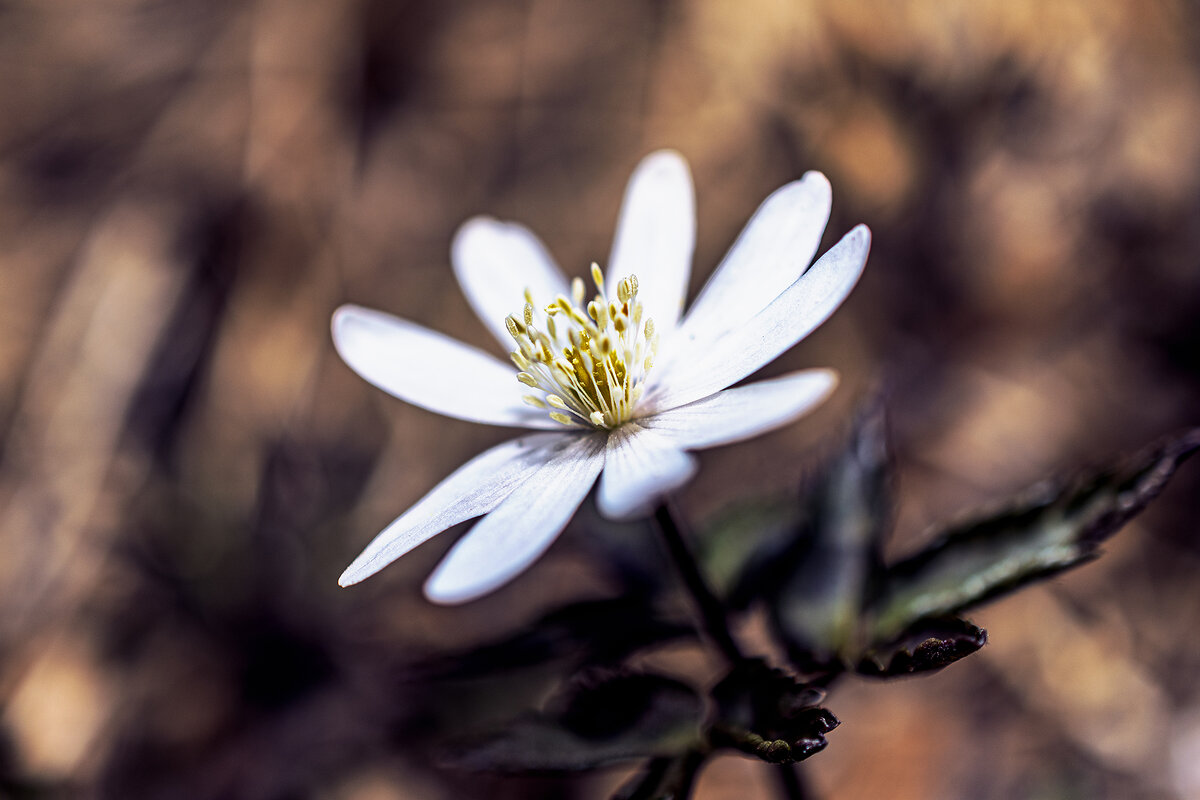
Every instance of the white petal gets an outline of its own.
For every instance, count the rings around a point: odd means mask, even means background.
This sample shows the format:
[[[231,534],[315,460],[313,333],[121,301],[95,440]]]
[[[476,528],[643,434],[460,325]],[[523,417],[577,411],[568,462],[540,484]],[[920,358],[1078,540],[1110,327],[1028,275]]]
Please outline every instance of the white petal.
[[[343,586],[354,584],[370,576],[435,535],[455,524],[490,511],[500,504],[518,486],[552,458],[558,448],[572,437],[564,433],[540,433],[505,442],[484,452],[455,471],[381,532],[344,572],[338,582]]]
[[[655,383],[643,403],[645,408],[663,410],[680,406],[708,396],[740,380],[773,360],[800,341],[832,314],[847,296],[861,275],[870,248],[870,231],[860,224],[852,230],[785,291],[758,314],[708,347],[690,354],[690,358],[677,360],[659,376],[651,376]]]
[[[486,217],[476,217],[463,224],[456,234],[452,245],[451,258],[456,276],[464,294],[476,313],[507,352],[514,349],[514,343],[506,328],[505,319],[510,314],[520,315],[525,303],[524,290],[529,289],[539,307],[550,304],[558,294],[569,294],[567,282],[543,245],[534,234],[519,224],[502,222]]]
[[[688,311],[669,357],[689,355],[688,341],[703,347],[743,324],[770,303],[802,274],[815,255],[830,214],[832,198],[829,181],[820,172],[808,172],[802,178],[775,191],[762,203]],[[662,367],[669,366],[666,360],[659,360]]]
[[[660,433],[629,423],[609,435],[605,466],[597,499],[598,508],[607,518],[620,519],[648,513],[660,497],[687,482],[695,472],[696,460],[685,453],[675,444]]]
[[[514,368],[483,352],[411,322],[381,312],[347,304],[335,312],[332,323],[333,340],[340,356],[358,374],[372,384],[407,402],[444,415],[486,424],[548,429],[559,427],[545,414],[522,403],[523,385],[518,382]]]
[[[592,434],[566,437],[566,443],[534,474],[528,477],[494,510],[463,537],[442,561],[425,585],[426,596],[432,601],[445,604],[463,603],[483,595],[506,583],[533,563],[559,535],[592,486],[604,463],[603,436]]]
[[[756,436],[792,421],[809,411],[829,396],[837,383],[837,374],[830,370],[816,369],[802,371],[736,388],[724,390],[701,400],[639,420],[640,425],[664,435],[682,449],[699,449],[727,444]]]
[[[643,304],[645,316],[653,319],[658,330],[668,332],[673,329],[681,313],[686,293],[695,237],[695,214],[693,189],[689,170],[682,156],[672,151],[660,151],[645,158],[635,170],[625,194],[607,272],[607,293],[615,300],[617,281],[633,273],[639,281],[639,298]]]

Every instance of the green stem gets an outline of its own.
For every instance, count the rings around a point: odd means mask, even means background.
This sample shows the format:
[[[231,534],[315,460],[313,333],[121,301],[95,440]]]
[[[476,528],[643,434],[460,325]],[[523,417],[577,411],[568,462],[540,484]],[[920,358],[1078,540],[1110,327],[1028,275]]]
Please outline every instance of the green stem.
[[[746,660],[730,631],[724,606],[714,593],[702,573],[684,538],[680,524],[665,501],[655,509],[654,518],[663,540],[684,584],[694,601],[700,616],[704,632],[721,651],[731,665],[736,665]]]

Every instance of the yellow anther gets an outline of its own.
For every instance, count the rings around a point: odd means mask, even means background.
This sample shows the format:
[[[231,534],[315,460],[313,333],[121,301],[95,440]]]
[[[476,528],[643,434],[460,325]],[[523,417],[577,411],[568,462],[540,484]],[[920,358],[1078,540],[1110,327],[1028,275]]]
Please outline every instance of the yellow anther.
[[[509,356],[518,369],[518,381],[539,391],[522,399],[534,408],[552,409],[550,417],[563,425],[614,428],[633,418],[653,356],[656,336],[650,319],[642,326],[643,306],[637,302],[638,281],[632,274],[613,284],[617,301],[610,301],[606,295],[603,271],[593,262],[590,272],[597,291],[594,299],[586,302],[584,281],[578,278],[571,281],[570,298],[560,295],[543,308],[544,333],[535,327],[535,307],[532,292],[526,290],[523,312],[507,317],[504,324],[519,348]]]
[[[505,320],[506,327],[511,336],[517,338],[526,332],[525,331],[524,327],[514,316],[510,315]]]

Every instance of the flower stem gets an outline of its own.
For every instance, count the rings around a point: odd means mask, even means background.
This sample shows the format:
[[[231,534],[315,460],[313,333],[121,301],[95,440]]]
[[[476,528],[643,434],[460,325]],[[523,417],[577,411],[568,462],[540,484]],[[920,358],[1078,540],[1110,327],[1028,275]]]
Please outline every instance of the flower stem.
[[[786,764],[775,768],[784,797],[788,800],[816,800],[816,796],[811,790],[807,782],[799,770],[799,766],[795,764]]]
[[[702,573],[682,534],[680,524],[665,501],[656,508],[654,518],[663,540],[685,586],[695,602],[700,615],[704,632],[721,651],[731,665],[736,665],[746,660],[730,631],[724,606],[714,593]]]

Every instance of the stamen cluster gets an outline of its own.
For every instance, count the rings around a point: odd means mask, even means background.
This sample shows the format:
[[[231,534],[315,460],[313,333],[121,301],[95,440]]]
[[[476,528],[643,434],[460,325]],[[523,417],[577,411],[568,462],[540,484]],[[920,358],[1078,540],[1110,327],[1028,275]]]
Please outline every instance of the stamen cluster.
[[[585,285],[578,277],[572,284],[572,298],[560,295],[538,315],[531,292],[526,289],[523,316],[509,315],[505,323],[518,348],[509,355],[519,370],[518,381],[542,393],[523,396],[527,405],[550,410],[549,417],[564,425],[613,429],[631,419],[653,361],[658,341],[652,318],[643,318],[643,305],[637,300],[638,280],[634,274],[619,280],[615,302],[605,296],[603,272],[595,263],[590,272],[598,292],[584,309]]]

